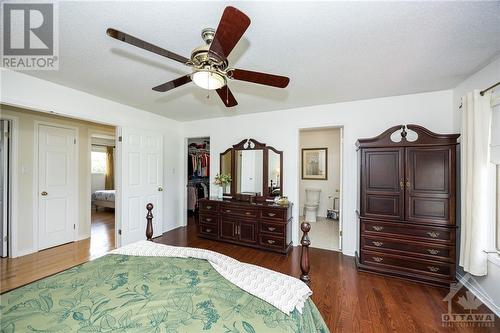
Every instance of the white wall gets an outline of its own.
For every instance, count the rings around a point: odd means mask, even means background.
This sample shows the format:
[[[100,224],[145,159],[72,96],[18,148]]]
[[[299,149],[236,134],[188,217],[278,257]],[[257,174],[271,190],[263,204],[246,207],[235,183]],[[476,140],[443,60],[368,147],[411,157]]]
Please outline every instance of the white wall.
[[[300,213],[303,215],[303,211],[306,200],[305,188],[317,188],[321,190],[320,197],[320,203],[318,211],[318,216],[326,217],[327,209],[333,209],[333,198],[337,196],[340,200],[340,192],[340,129],[322,129],[320,130],[308,130],[300,132],[300,149],[305,148],[327,148],[327,180],[305,180],[300,177],[299,188],[300,197],[299,198]],[[300,160],[303,157],[299,156]]]
[[[190,137],[202,135],[209,135],[211,139],[211,148],[212,156],[217,156],[233,144],[250,137],[284,151],[284,165],[283,169],[284,183],[284,192],[294,204],[294,225],[292,229],[294,242],[298,243],[299,185],[300,156],[299,141],[299,128],[344,126],[343,191],[343,205],[342,210],[344,215],[343,238],[343,253],[353,255],[357,248],[357,221],[355,212],[357,199],[357,155],[354,142],[359,138],[376,136],[393,125],[410,123],[419,124],[439,133],[449,133],[453,131],[452,114],[452,90],[435,92],[333,104],[222,118],[203,120],[183,123],[184,137]],[[213,158],[211,165],[212,178],[219,170],[219,158]],[[214,187],[211,187],[212,195],[216,195]]]
[[[0,103],[17,106],[29,109],[47,112],[51,111],[69,117],[122,127],[138,128],[161,132],[163,136],[164,158],[164,214],[155,218],[160,221],[164,231],[177,227],[180,220],[180,212],[183,207],[182,196],[179,191],[182,173],[181,171],[184,166],[182,148],[184,144],[181,138],[180,123],[136,108],[91,95],[83,92],[46,81],[21,73],[0,68]],[[23,248],[13,249],[15,253],[25,254],[34,251],[32,242],[25,242]],[[90,181],[86,190],[90,191]],[[20,233],[19,237],[24,237]]]
[[[457,131],[461,131],[461,113],[458,108],[462,96],[471,91],[476,90],[482,90],[500,81],[500,56],[492,62],[474,74],[464,81],[453,90],[454,120],[454,125]],[[476,288],[476,296],[479,296],[483,302],[488,298],[492,300],[492,303],[486,304],[500,316],[500,256],[494,254],[490,254],[488,264],[488,275],[481,277],[474,277],[475,283],[470,288]],[[459,266],[459,274],[464,274],[463,270]],[[460,224],[460,214],[458,213],[457,223]],[[500,131],[500,129],[492,129],[492,131]],[[457,208],[460,209],[460,201]],[[458,246],[461,244],[458,241]]]

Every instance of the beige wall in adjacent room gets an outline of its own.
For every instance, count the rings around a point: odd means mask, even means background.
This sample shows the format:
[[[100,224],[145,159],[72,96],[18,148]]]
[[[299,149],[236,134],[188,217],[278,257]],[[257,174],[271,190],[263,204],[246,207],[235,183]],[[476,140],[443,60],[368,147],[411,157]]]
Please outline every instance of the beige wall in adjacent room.
[[[324,129],[304,130],[300,132],[300,153],[302,156],[302,148],[327,148],[327,180],[305,180],[301,178],[299,184],[299,211],[302,216],[304,212],[303,210],[306,200],[306,188],[317,188],[321,190],[320,197],[320,203],[318,211],[318,216],[325,217],[327,209],[331,209],[333,204],[333,197],[340,197],[340,128],[331,128],[329,129]],[[299,168],[302,172],[302,167]]]
[[[90,132],[101,132],[114,136],[116,131],[114,127],[43,113],[4,105],[0,105],[1,109],[0,115],[7,115],[19,118],[18,139],[18,191],[17,248],[23,252],[29,252],[35,249],[33,217],[35,213],[34,208],[33,196],[38,190],[34,185],[34,174],[38,171],[34,169],[35,148],[35,121],[47,122],[57,125],[70,126],[78,128],[78,135],[77,142],[79,146],[78,161],[79,165],[78,186],[78,201],[79,217],[77,222],[78,238],[82,239],[90,236],[90,207],[87,207],[88,202],[87,198],[90,184],[90,162],[88,152],[88,140]]]

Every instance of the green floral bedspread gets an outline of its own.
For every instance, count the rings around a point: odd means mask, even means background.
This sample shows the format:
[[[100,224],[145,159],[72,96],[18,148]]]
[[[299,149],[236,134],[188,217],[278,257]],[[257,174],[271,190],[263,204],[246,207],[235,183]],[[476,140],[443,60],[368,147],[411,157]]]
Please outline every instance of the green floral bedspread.
[[[1,295],[0,308],[1,332],[158,332],[181,333],[208,332],[228,333],[315,332],[329,332],[313,301],[308,300],[301,315],[295,310],[289,317],[271,305],[247,293],[225,279],[205,260],[158,257],[138,257],[118,255],[108,255]]]

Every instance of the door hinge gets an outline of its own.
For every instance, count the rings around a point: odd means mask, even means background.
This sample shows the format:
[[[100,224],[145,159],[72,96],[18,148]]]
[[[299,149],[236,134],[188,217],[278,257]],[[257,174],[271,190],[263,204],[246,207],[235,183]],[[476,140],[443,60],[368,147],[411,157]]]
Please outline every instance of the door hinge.
[[[4,236],[4,240],[3,238],[4,242],[8,242],[8,236],[6,236],[8,235]]]
[[[76,224],[73,225],[74,230],[76,230]]]
[[[342,230],[341,231],[340,229],[339,234],[342,238]]]
[[[122,142],[122,136],[119,136],[118,139],[119,142]]]
[[[122,230],[120,228],[118,231],[119,236],[120,235],[122,234]]]
[[[10,138],[10,132],[4,132],[4,136],[7,138]]]
[[[74,144],[76,144],[76,137],[74,140]]]

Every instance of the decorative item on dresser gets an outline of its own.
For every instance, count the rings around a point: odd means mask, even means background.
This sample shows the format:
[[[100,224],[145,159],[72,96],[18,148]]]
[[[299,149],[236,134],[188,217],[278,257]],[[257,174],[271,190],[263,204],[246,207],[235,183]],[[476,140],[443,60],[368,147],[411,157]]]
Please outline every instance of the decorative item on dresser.
[[[283,183],[282,164],[283,166],[282,152],[253,139],[245,139],[220,154],[220,173],[229,176],[230,184],[225,187],[224,199],[218,198],[205,199],[200,201],[199,236],[282,253],[288,253],[291,243],[292,204],[285,199],[276,204],[273,200],[282,195]]]
[[[436,134],[423,127],[416,125],[397,125],[374,138],[357,140],[360,163],[360,197],[358,214],[360,223],[360,248],[355,257],[358,270],[403,278],[439,286],[447,286],[455,280],[456,262],[456,229],[455,220],[456,198],[456,154],[458,134]],[[416,138],[409,135],[416,134]]]

